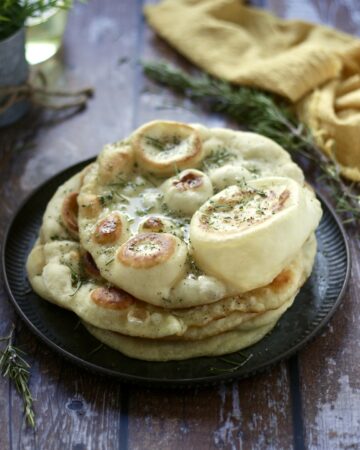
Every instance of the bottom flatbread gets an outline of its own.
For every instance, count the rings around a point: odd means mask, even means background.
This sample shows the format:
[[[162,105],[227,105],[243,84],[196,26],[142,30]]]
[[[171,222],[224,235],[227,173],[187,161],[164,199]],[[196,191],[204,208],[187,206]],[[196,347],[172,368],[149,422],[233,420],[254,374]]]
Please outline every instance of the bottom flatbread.
[[[265,313],[251,321],[230,331],[208,338],[202,339],[195,341],[177,341],[162,339],[153,339],[139,338],[122,335],[118,333],[101,329],[84,322],[86,329],[96,338],[103,343],[127,356],[138,359],[150,361],[159,361],[180,360],[204,356],[215,356],[222,355],[238,351],[254,344],[263,338],[266,334],[272,330],[281,316],[292,304],[295,297],[279,308]]]

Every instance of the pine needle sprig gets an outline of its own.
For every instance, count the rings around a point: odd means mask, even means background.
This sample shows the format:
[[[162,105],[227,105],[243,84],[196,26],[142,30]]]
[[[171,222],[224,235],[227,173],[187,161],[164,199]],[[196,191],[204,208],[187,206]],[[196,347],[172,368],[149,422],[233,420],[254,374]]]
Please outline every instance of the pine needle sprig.
[[[342,215],[344,223],[360,222],[360,196],[356,191],[354,184],[348,184],[342,179],[339,166],[334,157],[330,160],[316,145],[314,139],[309,129],[298,121],[290,104],[283,99],[260,90],[244,86],[235,86],[223,80],[216,79],[205,74],[194,77],[163,62],[145,62],[143,65],[145,74],[154,81],[171,88],[178,93],[182,94],[194,101],[200,101],[211,110],[225,114],[250,130],[268,137],[274,140],[292,155],[302,157],[319,169],[321,176],[330,192],[338,212]]]
[[[0,372],[2,376],[10,379],[15,385],[17,391],[22,397],[24,405],[24,412],[27,422],[31,427],[35,427],[35,416],[33,408],[33,399],[29,387],[30,366],[23,357],[24,352],[12,344],[13,339],[14,325],[9,335],[0,339],[0,341],[6,341],[7,343],[4,349],[0,351]]]

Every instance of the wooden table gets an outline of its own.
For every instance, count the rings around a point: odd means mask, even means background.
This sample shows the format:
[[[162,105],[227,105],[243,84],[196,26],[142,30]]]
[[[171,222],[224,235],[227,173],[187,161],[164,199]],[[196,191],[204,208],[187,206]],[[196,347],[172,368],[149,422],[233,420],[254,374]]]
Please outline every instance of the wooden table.
[[[181,391],[153,390],[130,386],[91,374],[65,361],[35,337],[15,314],[1,284],[0,335],[6,335],[12,321],[16,323],[16,343],[26,349],[31,365],[31,389],[36,400],[35,405],[37,424],[35,430],[25,427],[21,400],[7,380],[0,380],[0,449],[70,449],[75,450],[94,449],[193,450],[210,449],[360,449],[360,327],[358,323],[360,311],[360,246],[357,230],[349,228],[353,264],[350,285],[342,304],[323,333],[291,360],[277,365],[267,372],[243,381],[211,388]],[[67,88],[93,85],[96,93],[87,110],[70,118],[60,119],[52,114],[34,114],[0,133],[1,236],[12,213],[25,195],[47,178],[69,165],[96,154],[104,144],[128,135],[133,128],[153,118],[167,118],[184,121],[199,121],[211,125],[227,125],[224,117],[212,115],[146,80],[138,63],[139,59],[162,57],[188,68],[185,61],[153,34],[144,21],[141,0],[91,0],[86,4],[77,4],[69,16],[61,58],[49,69],[56,84]],[[266,6],[284,17],[298,17],[332,24],[352,33],[360,33],[360,5],[358,0],[268,0]]]

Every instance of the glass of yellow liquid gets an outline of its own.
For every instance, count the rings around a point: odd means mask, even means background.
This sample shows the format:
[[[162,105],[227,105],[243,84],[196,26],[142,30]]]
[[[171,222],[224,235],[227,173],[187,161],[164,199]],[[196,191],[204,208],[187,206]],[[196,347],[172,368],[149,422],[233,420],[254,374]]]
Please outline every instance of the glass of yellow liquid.
[[[59,49],[61,45],[67,18],[67,11],[57,8],[53,8],[42,15],[38,17],[28,19],[26,22],[26,58],[29,64],[34,65],[39,64],[49,59],[55,55]]]

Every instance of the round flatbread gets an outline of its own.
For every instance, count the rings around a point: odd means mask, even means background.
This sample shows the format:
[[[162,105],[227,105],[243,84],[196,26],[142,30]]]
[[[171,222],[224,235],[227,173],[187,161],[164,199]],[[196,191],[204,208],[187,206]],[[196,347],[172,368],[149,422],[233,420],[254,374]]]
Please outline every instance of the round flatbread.
[[[81,250],[79,243],[68,241],[57,241],[44,244],[37,243],[28,257],[27,268],[29,280],[35,291],[49,301],[74,312],[83,320],[97,327],[118,332],[125,335],[156,339],[169,336],[179,339],[194,340],[223,333],[257,317],[280,308],[291,299],[293,299],[311,271],[315,254],[316,241],[313,235],[292,263],[267,286],[236,296],[226,297],[215,303],[184,309],[175,310],[160,308],[137,299],[126,292],[109,285],[102,278],[89,254]]]
[[[131,357],[149,361],[159,361],[180,360],[203,356],[216,356],[234,352],[250,346],[262,339],[266,334],[272,330],[281,316],[292,304],[294,299],[292,299],[276,310],[265,313],[260,317],[250,320],[244,325],[223,333],[210,337],[194,341],[172,340],[162,339],[156,340],[136,338],[122,335],[121,334],[97,328],[89,324],[85,323],[84,324],[88,331],[100,341],[112,348],[119,351],[124,354]]]
[[[202,126],[163,121],[155,121],[142,127],[125,140],[106,147],[85,177],[78,199],[79,209],[79,232],[81,244],[92,256],[103,278],[141,300],[165,308],[185,308],[216,302],[227,296],[244,292],[266,285],[292,261],[306,240],[315,229],[321,217],[321,208],[312,191],[304,187],[302,172],[285,151],[271,140],[255,134],[221,129],[208,129]],[[256,220],[243,220],[245,231],[232,242],[226,213],[218,223],[216,240],[202,234],[198,218],[204,215],[203,208],[223,197],[225,210],[233,204],[234,198],[224,195],[229,190],[238,191],[238,197],[230,219],[235,225],[239,225],[235,212],[243,206],[245,210],[243,217],[249,218],[257,203],[261,203]],[[256,189],[264,198],[244,203],[244,197],[250,198],[249,193],[258,183],[261,187]],[[193,295],[186,295],[190,283]],[[261,245],[255,246],[258,235]],[[190,278],[196,279],[192,283],[186,282]]]
[[[156,120],[138,129],[126,140],[105,147],[95,162],[60,186],[46,208],[39,237],[27,260],[28,277],[35,291],[45,299],[77,314],[91,333],[103,342],[130,356],[147,360],[160,361],[229,353],[253,344],[264,336],[293,302],[298,291],[311,272],[316,251],[315,229],[321,217],[321,209],[313,193],[304,183],[302,172],[283,149],[270,140],[255,134]]]

